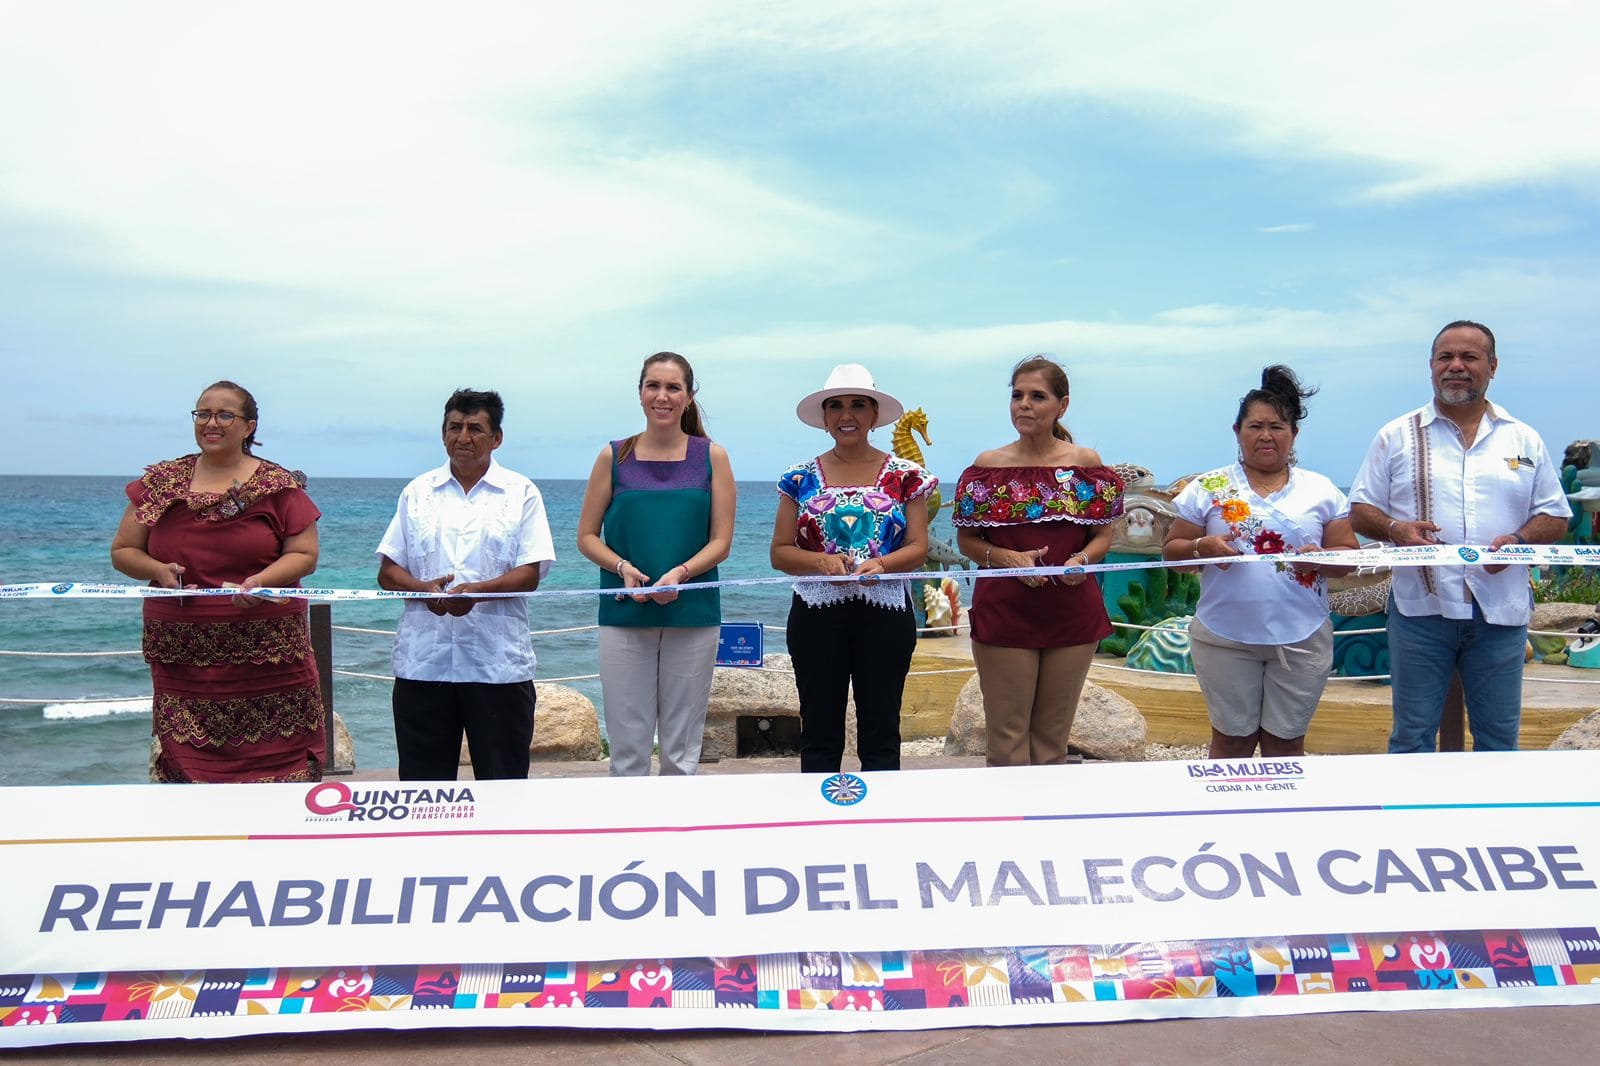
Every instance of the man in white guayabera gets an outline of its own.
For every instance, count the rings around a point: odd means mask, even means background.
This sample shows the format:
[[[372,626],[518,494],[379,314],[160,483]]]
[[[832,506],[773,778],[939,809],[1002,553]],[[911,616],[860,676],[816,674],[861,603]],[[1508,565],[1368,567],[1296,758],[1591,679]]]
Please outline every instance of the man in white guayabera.
[[[393,710],[401,780],[455,780],[464,731],[476,779],[527,778],[534,721],[536,659],[531,646],[524,597],[407,599],[393,652]],[[445,407],[442,436],[449,462],[414,479],[400,495],[397,511],[379,545],[378,585],[387,590],[468,594],[534,591],[555,557],[541,494],[532,481],[497,464],[492,455],[502,442],[503,402],[497,393],[461,389],[452,394]]]
[[[1456,320],[1443,328],[1433,342],[1430,359],[1434,397],[1429,403],[1386,424],[1376,436],[1350,491],[1352,525],[1359,534],[1401,547],[1443,543],[1486,546],[1493,551],[1520,544],[1555,542],[1564,535],[1570,510],[1556,469],[1536,432],[1485,397],[1498,366],[1493,333],[1480,323]],[[1451,675],[1460,672],[1475,750],[1516,750],[1520,723],[1523,655],[1532,602],[1526,565],[1397,567],[1393,571],[1387,622],[1394,720],[1388,750],[1396,753],[1434,751]]]

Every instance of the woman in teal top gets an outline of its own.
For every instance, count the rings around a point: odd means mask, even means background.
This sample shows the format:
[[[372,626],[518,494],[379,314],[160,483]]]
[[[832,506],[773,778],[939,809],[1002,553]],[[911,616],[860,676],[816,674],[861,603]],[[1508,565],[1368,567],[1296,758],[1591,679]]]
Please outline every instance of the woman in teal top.
[[[675,587],[692,581],[717,581],[717,565],[730,554],[737,492],[726,451],[705,436],[691,365],[680,354],[661,352],[648,357],[640,371],[639,398],[646,420],[644,431],[602,448],[590,476],[579,518],[577,548],[601,569],[601,587],[619,592],[599,599],[599,654],[604,719],[610,747],[612,776],[648,776],[652,743],[659,736],[661,774],[692,775],[698,765],[720,627],[718,589],[678,592]]]

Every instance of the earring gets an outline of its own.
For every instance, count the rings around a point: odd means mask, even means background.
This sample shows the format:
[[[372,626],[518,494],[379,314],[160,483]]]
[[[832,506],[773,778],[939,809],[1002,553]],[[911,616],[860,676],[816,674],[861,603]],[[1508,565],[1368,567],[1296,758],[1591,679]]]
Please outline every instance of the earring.
[[[1244,465],[1245,458],[1243,454],[1242,447],[1237,448],[1237,460],[1240,465]]]
[[[1296,466],[1298,462],[1298,458],[1296,450],[1292,447],[1287,457],[1287,465],[1291,467]]]

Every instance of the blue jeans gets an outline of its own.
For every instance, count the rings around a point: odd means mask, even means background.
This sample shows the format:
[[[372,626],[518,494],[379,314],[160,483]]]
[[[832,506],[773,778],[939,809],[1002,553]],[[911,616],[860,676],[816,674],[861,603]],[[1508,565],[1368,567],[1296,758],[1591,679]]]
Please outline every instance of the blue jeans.
[[[1437,751],[1437,736],[1453,672],[1460,672],[1474,750],[1517,750],[1527,627],[1487,624],[1475,602],[1471,620],[1459,620],[1436,616],[1404,616],[1391,598],[1388,604],[1387,636],[1392,686],[1393,724],[1388,751],[1394,754]]]

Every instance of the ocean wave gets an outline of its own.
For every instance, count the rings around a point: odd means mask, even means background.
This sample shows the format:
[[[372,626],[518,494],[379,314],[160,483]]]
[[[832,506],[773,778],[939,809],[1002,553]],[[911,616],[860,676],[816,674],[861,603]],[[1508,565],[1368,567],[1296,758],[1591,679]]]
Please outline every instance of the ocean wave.
[[[103,700],[75,703],[57,703],[44,705],[42,717],[46,720],[73,720],[98,718],[134,714],[150,715],[152,708],[152,699],[140,699]]]

